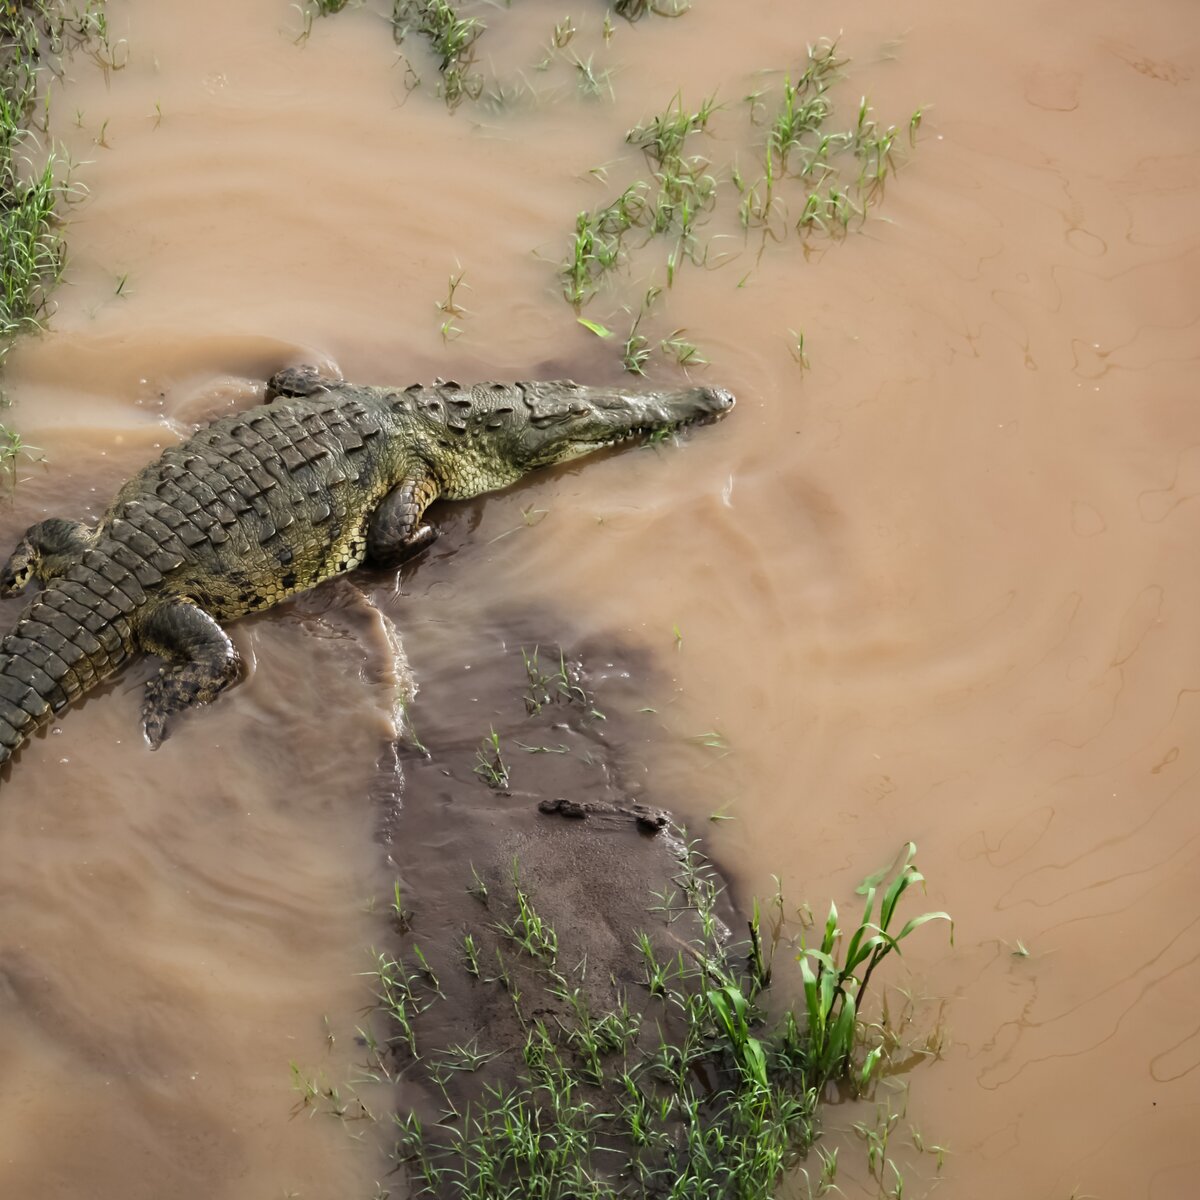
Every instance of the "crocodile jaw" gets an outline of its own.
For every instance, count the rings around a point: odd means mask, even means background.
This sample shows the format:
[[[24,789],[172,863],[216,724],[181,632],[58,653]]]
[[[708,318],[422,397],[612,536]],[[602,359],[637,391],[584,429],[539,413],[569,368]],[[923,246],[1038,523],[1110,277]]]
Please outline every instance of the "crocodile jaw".
[[[671,392],[643,394],[596,390],[567,415],[544,427],[533,426],[523,440],[529,469],[566,462],[605,448],[673,433],[694,425],[711,423],[724,417],[734,406],[736,400],[730,391],[719,388],[698,387]]]

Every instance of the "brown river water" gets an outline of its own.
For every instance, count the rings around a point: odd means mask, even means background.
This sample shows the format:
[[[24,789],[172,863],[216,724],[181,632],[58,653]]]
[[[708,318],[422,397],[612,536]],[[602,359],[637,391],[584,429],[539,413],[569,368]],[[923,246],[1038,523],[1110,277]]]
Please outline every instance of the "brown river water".
[[[909,115],[924,108],[917,144],[863,228],[843,240],[742,237],[728,183],[711,225],[708,269],[685,264],[645,325],[660,339],[682,326],[711,364],[687,370],[739,394],[731,419],[687,440],[564,469],[439,516],[449,532],[415,569],[363,585],[399,628],[419,687],[411,717],[425,738],[474,746],[515,697],[463,684],[539,638],[624,670],[637,788],[699,828],[740,888],[855,911],[854,885],[913,839],[929,893],[913,903],[955,915],[954,946],[937,925],[918,932],[888,977],[915,998],[914,1040],[939,1046],[890,1091],[905,1196],[1173,1199],[1193,1195],[1200,1156],[1200,907],[1200,558],[1200,142],[1200,11],[1192,0],[865,4],[829,12],[791,0],[701,1],[681,20],[619,21],[605,46],[600,2],[486,8],[480,63],[510,81],[508,105],[444,107],[427,53],[411,49],[416,89],[376,3],[316,22],[307,41],[298,9],[284,1],[111,2],[115,71],[77,56],[53,100],[52,125],[91,195],[69,213],[70,263],[48,334],[20,346],[7,372],[11,422],[49,461],[26,465],[0,529],[7,542],[44,513],[98,514],[121,480],[196,421],[254,401],[267,373],[306,360],[364,382],[570,375],[595,382],[621,378],[616,352],[577,323],[555,280],[576,215],[646,169],[623,132],[672,100],[727,102],[695,147],[720,167],[755,136],[743,98],[799,71],[808,41],[838,34],[851,62],[834,94],[850,123],[863,93],[906,148]],[[342,591],[234,626],[252,676],[151,755],[137,729],[143,663],[25,749],[0,802],[0,1196],[58,1200],[347,1200],[389,1186],[369,1125],[298,1114],[290,1064],[334,1082],[353,1078],[370,947],[384,939],[391,882],[379,836],[392,691],[372,614]],[[436,767],[415,759],[392,857],[446,853],[467,833],[436,795]],[[584,314],[624,332],[645,288],[664,279],[665,246],[648,246]],[[844,1195],[877,1196],[853,1122],[877,1119],[866,1103],[827,1112]],[[533,70],[554,24],[571,12],[579,31],[569,49],[613,72],[601,97],[581,95],[569,65]],[[461,314],[442,337],[447,280],[462,271]],[[651,379],[679,382],[681,368],[656,354]],[[808,370],[794,359],[791,331],[804,331]]]

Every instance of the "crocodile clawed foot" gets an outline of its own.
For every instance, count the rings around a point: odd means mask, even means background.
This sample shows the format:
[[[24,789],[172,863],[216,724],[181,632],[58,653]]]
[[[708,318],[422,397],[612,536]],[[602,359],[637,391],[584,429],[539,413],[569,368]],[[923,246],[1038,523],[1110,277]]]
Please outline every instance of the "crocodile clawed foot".
[[[143,708],[143,731],[150,749],[158,749],[169,734],[168,723],[171,717],[192,707],[210,702],[225,685],[224,679],[212,680],[201,664],[190,663],[168,667],[147,683]],[[234,658],[229,661],[228,677],[236,674],[238,659]]]
[[[424,524],[408,539],[400,549],[395,560],[396,565],[408,562],[432,545],[438,539],[438,532],[432,525]]]
[[[240,676],[240,660],[230,640],[211,615],[187,599],[174,599],[158,606],[143,620],[139,634],[142,647],[172,660],[146,683],[142,713],[144,734],[151,749],[157,749],[168,735],[167,725],[174,715],[211,702]]]
[[[146,684],[142,715],[144,736],[150,750],[157,750],[168,735],[167,724],[168,711],[165,703],[163,681],[163,674],[161,673]]]
[[[145,716],[143,724],[144,736],[150,750],[155,751],[159,748],[168,735],[165,720],[158,714]]]

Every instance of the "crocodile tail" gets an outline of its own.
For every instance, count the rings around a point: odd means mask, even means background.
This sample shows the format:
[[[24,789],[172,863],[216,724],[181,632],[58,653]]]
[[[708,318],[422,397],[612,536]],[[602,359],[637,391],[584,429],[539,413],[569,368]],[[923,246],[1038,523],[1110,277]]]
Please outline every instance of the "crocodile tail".
[[[55,580],[26,607],[12,631],[0,641],[0,766],[57,713],[117,672],[129,656],[134,645],[129,615],[135,607],[134,598],[122,593],[115,596],[113,581],[88,568],[73,568],[65,578]]]

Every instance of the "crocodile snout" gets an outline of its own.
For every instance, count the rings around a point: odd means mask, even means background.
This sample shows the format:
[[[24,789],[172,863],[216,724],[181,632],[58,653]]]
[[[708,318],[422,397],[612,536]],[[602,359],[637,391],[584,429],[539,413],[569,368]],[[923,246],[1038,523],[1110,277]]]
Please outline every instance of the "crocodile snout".
[[[704,388],[705,397],[708,407],[708,411],[715,416],[723,415],[735,407],[736,399],[733,393],[725,388]]]
[[[688,397],[687,404],[689,414],[685,421],[686,424],[707,424],[723,418],[734,406],[736,401],[733,393],[725,388],[703,386],[693,389]]]

